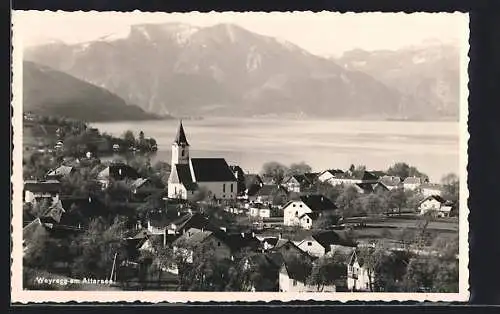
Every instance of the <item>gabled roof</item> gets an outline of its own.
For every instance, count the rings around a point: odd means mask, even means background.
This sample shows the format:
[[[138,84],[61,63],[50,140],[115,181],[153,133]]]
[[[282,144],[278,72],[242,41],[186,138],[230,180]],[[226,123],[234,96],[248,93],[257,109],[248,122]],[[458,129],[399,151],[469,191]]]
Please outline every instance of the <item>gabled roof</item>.
[[[194,247],[198,246],[204,242],[210,237],[213,236],[222,242],[224,242],[219,235],[211,231],[207,230],[202,230],[195,228],[190,228],[181,236],[174,241],[174,245],[186,246],[187,247]]]
[[[250,234],[243,233],[243,234],[238,233],[234,233],[216,232],[217,236],[227,244],[232,251],[238,251],[247,248],[253,251],[255,251],[259,248],[261,244],[259,240]]]
[[[177,174],[177,177],[179,181],[179,183],[183,184],[185,188],[189,191],[193,191],[197,189],[198,185],[194,182],[193,183],[191,172],[189,165],[185,164],[177,164],[171,169],[174,171],[174,175]]]
[[[344,171],[340,169],[328,169],[324,171],[320,174],[328,173],[327,172],[334,176],[336,176],[340,175],[344,173]]]
[[[285,257],[284,261],[283,266],[286,270],[289,278],[292,279],[305,283],[307,278],[310,274],[312,269],[312,265],[301,262],[301,260],[297,259],[286,259]]]
[[[342,237],[334,231],[323,231],[325,232],[321,232],[313,234],[312,237],[313,238],[320,244],[324,247],[329,248],[331,244],[332,245],[338,245],[351,247],[355,247],[357,245],[356,244]]]
[[[132,179],[137,179],[140,177],[137,171],[133,168],[126,164],[120,162],[118,163],[112,163],[98,174],[98,179],[106,179],[111,178],[115,180]]]
[[[47,174],[47,176],[61,176],[63,177],[69,175],[74,169],[74,167],[70,166],[62,165],[58,167],[49,171]]]
[[[402,182],[405,184],[421,184],[422,182],[422,180],[420,178],[416,177],[408,177]]]
[[[200,229],[213,230],[215,229],[207,218],[201,214],[197,213],[193,213],[195,214],[188,214],[172,222],[176,227],[176,231],[188,230],[192,228]]]
[[[317,178],[319,174],[320,173],[312,172],[310,173],[305,173],[303,174],[306,179],[307,179],[309,183],[314,183]]]
[[[365,193],[371,193],[375,190],[373,190],[373,185],[370,183],[356,183],[355,185]]]
[[[146,183],[149,179],[145,178],[139,178],[135,180],[130,184],[132,189],[137,189],[139,188]]]
[[[286,189],[283,187],[278,185],[272,184],[264,184],[256,193],[255,195],[260,196],[271,196],[281,190],[284,193],[288,193]]]
[[[440,203],[443,204],[447,203],[447,201],[445,199],[438,195],[431,195],[427,197],[420,202],[420,204],[428,200],[433,199],[434,199]]]
[[[257,174],[245,174],[244,177],[245,181],[245,185],[247,189],[257,185],[258,186],[263,183],[263,181],[261,177]]]
[[[337,209],[337,207],[331,200],[326,197],[322,195],[307,195],[303,196],[300,196],[300,200],[304,203],[313,211],[317,211],[332,210]]]
[[[385,185],[386,186],[396,186],[402,183],[401,179],[400,177],[392,176],[384,176],[379,179],[379,182]]]
[[[49,208],[47,212],[43,215],[45,219],[46,218],[50,218],[56,222],[58,223],[61,221],[62,215],[66,212],[60,200],[58,200],[52,204]]]
[[[224,158],[192,158],[190,160],[194,174],[195,182],[219,182],[236,181],[235,177]]]
[[[306,216],[308,216],[310,219],[315,220],[319,217],[320,213],[318,212],[313,212],[309,213],[305,213],[300,216],[299,219],[301,219]]]
[[[186,137],[182,122],[182,120],[181,119],[179,126],[174,142],[179,145],[182,145],[189,146],[189,144]]]
[[[371,173],[371,174],[379,178],[386,176],[386,172],[377,170],[373,170],[369,172]]]

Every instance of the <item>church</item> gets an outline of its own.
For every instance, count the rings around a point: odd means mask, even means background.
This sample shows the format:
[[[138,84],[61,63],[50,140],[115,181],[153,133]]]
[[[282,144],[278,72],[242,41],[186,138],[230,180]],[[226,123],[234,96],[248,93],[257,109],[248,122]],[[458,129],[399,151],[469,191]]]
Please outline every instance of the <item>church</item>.
[[[236,199],[237,193],[237,180],[233,172],[228,165],[224,158],[191,158],[189,150],[190,148],[181,120],[172,148],[172,158],[171,162],[172,168],[168,182],[168,197],[175,199],[189,199],[194,196],[196,191],[205,191],[210,199],[224,200],[231,200]]]

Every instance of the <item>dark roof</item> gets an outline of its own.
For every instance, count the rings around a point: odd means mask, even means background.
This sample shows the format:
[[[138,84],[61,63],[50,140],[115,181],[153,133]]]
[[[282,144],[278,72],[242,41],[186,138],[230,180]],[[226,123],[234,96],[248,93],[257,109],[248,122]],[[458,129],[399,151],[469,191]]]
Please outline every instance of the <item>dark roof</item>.
[[[291,258],[289,259],[285,258],[284,261],[283,265],[286,269],[288,276],[290,279],[294,279],[299,281],[305,283],[307,278],[310,274],[312,269],[312,265],[307,263],[305,263],[300,259],[295,259]]]
[[[425,198],[425,199],[420,202],[422,203],[430,199],[434,199],[443,204],[448,202],[445,199],[438,195],[432,195]]]
[[[371,174],[380,178],[381,177],[386,176],[386,172],[382,171],[374,170],[376,171],[370,171]]]
[[[68,175],[72,173],[75,169],[75,168],[71,166],[62,165],[58,167],[49,171],[47,174],[47,176],[59,176],[63,177]]]
[[[126,164],[120,162],[118,163],[112,163],[106,168],[99,173],[98,178],[111,178],[115,180],[123,180],[127,178],[130,179],[137,179],[140,177],[137,171],[133,168]]]
[[[178,144],[179,145],[184,145],[189,146],[182,123],[182,120],[181,120],[174,142]]]
[[[305,173],[303,174],[305,178],[310,182],[308,183],[314,183],[317,178],[319,174],[320,173]]]
[[[373,189],[373,185],[370,183],[357,183],[355,184],[365,192],[363,193],[370,193],[374,191]]]
[[[191,190],[196,190],[197,186],[197,185],[192,179],[191,171],[189,165],[185,164],[176,164],[175,166],[175,170],[179,179],[180,183],[182,183],[186,188],[188,190],[193,191]]]
[[[320,211],[337,209],[336,205],[329,199],[326,197],[322,195],[307,195],[299,197],[301,198],[299,199],[306,204],[312,211]]]
[[[325,170],[325,172],[328,172],[335,176],[336,175],[342,174],[345,172],[340,169],[327,169],[329,170]]]
[[[319,217],[320,213],[318,212],[312,212],[310,213],[305,213],[300,216],[299,219],[301,219],[305,216],[307,216],[311,218],[312,220],[316,220]]]
[[[245,248],[255,251],[259,248],[261,244],[259,240],[250,234],[246,233],[240,234],[242,233],[227,233],[220,231],[216,232],[218,237],[226,243],[233,252],[241,250]]]
[[[256,193],[257,196],[269,196],[273,195],[279,191],[281,190],[282,192],[287,193],[287,190],[283,187],[278,185],[272,184],[264,184]]]
[[[342,237],[337,233],[334,231],[323,231],[325,232],[321,232],[313,234],[312,237],[325,248],[329,248],[331,244],[332,245],[340,245],[345,246],[354,247],[357,245],[356,244]]]
[[[263,182],[261,178],[258,174],[245,174],[244,177],[245,181],[245,185],[248,190],[251,187],[258,186]]]
[[[188,214],[173,222],[172,223],[176,225],[176,231],[189,230],[187,229],[193,228],[211,230],[215,230],[216,228],[211,225],[209,220],[206,217],[199,213],[196,213],[192,214]]]
[[[224,158],[192,158],[191,162],[194,173],[194,177],[196,182],[216,182],[233,181],[237,181],[233,173],[226,162]]]
[[[60,191],[61,189],[61,184],[59,181],[53,180],[49,180],[47,181],[26,181],[24,184],[24,190],[30,191],[33,192],[51,192],[56,193]]]
[[[262,242],[263,243],[267,242],[270,245],[275,246],[277,244],[278,240],[278,238],[276,237],[269,237],[262,239],[261,243]]]

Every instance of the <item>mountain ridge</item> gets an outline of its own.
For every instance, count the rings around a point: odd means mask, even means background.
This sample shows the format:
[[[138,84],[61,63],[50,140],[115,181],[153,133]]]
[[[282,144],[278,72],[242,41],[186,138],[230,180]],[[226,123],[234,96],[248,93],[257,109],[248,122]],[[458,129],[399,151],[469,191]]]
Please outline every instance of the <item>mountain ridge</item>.
[[[126,37],[88,42],[84,44],[56,45],[27,49],[26,59],[44,64],[111,91],[121,97],[128,103],[136,104],[148,112],[179,115],[218,115],[241,116],[273,114],[292,114],[299,113],[311,116],[346,117],[379,114],[383,117],[408,116],[420,114],[438,115],[433,104],[420,105],[418,97],[409,96],[371,74],[355,68],[348,69],[327,58],[314,55],[294,44],[272,37],[260,35],[233,24],[218,24],[207,27],[198,27],[180,23],[132,25]]]

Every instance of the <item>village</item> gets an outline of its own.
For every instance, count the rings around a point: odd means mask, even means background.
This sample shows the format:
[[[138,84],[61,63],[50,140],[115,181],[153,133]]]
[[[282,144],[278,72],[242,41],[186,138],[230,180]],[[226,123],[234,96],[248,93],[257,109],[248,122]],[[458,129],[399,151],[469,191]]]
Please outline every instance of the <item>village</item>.
[[[304,161],[286,167],[278,162],[267,162],[260,173],[248,173],[241,165],[228,164],[224,158],[199,158],[191,156],[187,133],[181,121],[173,142],[170,163],[162,162],[152,165],[147,157],[138,156],[132,159],[103,161],[86,145],[77,145],[78,149],[53,158],[45,151],[25,162],[23,201],[24,284],[31,289],[55,289],[38,283],[33,279],[42,276],[76,279],[93,278],[108,283],[92,289],[214,291],[341,292],[458,292],[458,177],[448,174],[441,183],[430,182],[426,175],[400,161],[386,170],[368,170],[363,166],[352,166],[347,169],[325,169],[315,173]],[[53,151],[62,151],[67,141],[61,135]],[[144,142],[144,134],[137,140],[129,133],[127,143]],[[121,149],[118,143],[111,143],[113,150]],[[42,164],[48,171],[39,171]],[[85,126],[80,133],[89,132]]]

